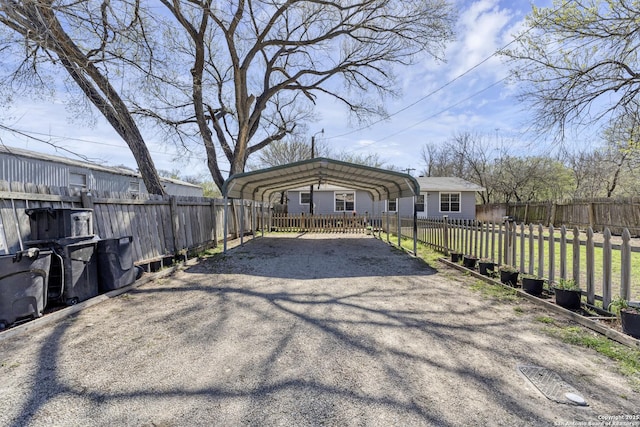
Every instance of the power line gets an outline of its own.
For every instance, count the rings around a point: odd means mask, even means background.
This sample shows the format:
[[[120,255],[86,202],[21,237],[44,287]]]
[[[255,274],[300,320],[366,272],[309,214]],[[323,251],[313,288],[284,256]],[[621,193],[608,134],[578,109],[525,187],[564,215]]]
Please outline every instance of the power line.
[[[451,85],[455,82],[473,71],[488,61],[502,51],[517,41],[537,27],[537,23],[533,23],[535,24],[500,48],[496,50],[490,55],[439,87],[410,104],[384,117],[369,124],[345,133],[333,136],[327,137],[327,139],[333,139],[353,134],[372,127],[409,109],[427,99]],[[505,77],[459,102],[452,105],[404,129],[373,142],[375,143],[396,135],[414,127],[438,115],[443,113],[465,101],[493,87],[507,78]],[[552,11],[551,14],[555,14],[562,8],[576,0],[569,0],[566,4]]]

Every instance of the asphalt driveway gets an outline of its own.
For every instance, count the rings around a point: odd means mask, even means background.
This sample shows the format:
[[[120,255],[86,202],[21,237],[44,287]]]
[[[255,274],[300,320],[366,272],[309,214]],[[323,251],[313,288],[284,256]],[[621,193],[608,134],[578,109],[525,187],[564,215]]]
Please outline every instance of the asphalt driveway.
[[[198,263],[166,279],[159,280],[85,310],[72,317],[0,342],[0,426],[113,426],[126,425],[171,426],[213,425],[298,426],[375,426],[566,425],[579,421],[599,423],[603,416],[639,414],[640,399],[611,361],[589,350],[567,345],[542,333],[534,317],[548,314],[524,300],[515,305],[498,303],[469,289],[473,279],[437,265],[438,271],[369,236],[288,234],[256,239],[221,256]],[[558,403],[548,400],[516,371],[517,365],[543,366],[561,374],[587,401],[587,408]]]

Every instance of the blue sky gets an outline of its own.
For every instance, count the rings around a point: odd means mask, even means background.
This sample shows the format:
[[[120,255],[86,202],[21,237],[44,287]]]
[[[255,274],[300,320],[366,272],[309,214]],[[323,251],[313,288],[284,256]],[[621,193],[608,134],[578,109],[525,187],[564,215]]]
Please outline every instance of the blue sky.
[[[309,124],[309,136],[324,128],[324,134],[316,137],[325,140],[331,150],[353,152],[359,154],[376,153],[388,164],[404,169],[413,168],[415,174],[423,168],[420,152],[425,143],[443,141],[460,132],[480,133],[492,138],[516,141],[532,153],[531,136],[525,133],[528,115],[525,107],[515,99],[517,88],[509,85],[503,80],[507,75],[507,70],[501,59],[491,54],[511,41],[532,5],[526,0],[501,1],[497,0],[459,1],[459,17],[455,41],[448,46],[445,63],[435,63],[425,58],[414,65],[397,70],[403,94],[396,99],[386,100],[387,110],[393,117],[363,129],[349,121],[344,107],[327,98],[318,98],[316,109],[319,121]],[[81,121],[71,122],[63,101],[54,102],[23,99],[18,101],[10,112],[11,119],[3,122],[31,135],[104,164],[135,167],[135,162],[126,145],[100,116],[93,127]],[[154,143],[154,135],[147,133],[145,136],[158,169],[171,170],[178,169],[185,175],[207,174],[204,158],[178,158],[171,147]],[[0,130],[0,139],[5,145],[25,148],[35,151],[74,157],[69,153],[42,142]],[[549,146],[538,141],[535,146],[542,153]],[[548,0],[534,0],[537,6],[549,6]]]

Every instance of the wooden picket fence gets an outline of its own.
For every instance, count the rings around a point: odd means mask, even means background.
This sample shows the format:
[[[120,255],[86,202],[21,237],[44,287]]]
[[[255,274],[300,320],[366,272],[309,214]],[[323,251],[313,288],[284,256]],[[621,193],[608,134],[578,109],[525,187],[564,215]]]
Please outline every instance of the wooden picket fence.
[[[362,233],[366,231],[367,223],[367,217],[360,215],[353,215],[350,213],[327,215],[313,214],[315,215],[300,213],[302,214],[273,213],[271,221],[273,231],[288,232],[303,232],[326,233]]]
[[[569,228],[537,225],[512,222],[488,222],[465,220],[438,219],[417,219],[417,240],[443,253],[457,252],[491,260],[500,265],[512,265],[522,272],[547,279],[551,283],[557,282],[560,278],[573,279],[581,286],[589,304],[597,304],[606,308],[617,295],[629,300],[640,300],[640,246],[633,243],[629,230],[624,229],[621,236],[613,236],[607,227],[603,233],[596,233],[589,227],[583,231],[577,227]],[[401,236],[413,239],[413,218],[400,218]],[[384,230],[394,234],[398,233],[397,217],[381,223],[390,225]]]

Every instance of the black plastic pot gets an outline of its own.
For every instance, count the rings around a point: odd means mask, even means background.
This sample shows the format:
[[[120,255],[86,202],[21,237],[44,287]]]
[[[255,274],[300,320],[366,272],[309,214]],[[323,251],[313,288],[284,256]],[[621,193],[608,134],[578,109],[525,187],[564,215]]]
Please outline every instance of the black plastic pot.
[[[474,269],[476,264],[478,260],[476,257],[470,256],[464,256],[463,261],[463,265],[465,268]]]
[[[482,262],[482,261],[478,263],[478,265],[480,274],[487,276],[489,276],[494,272],[495,264],[496,263],[490,262]]]
[[[462,258],[462,254],[458,252],[451,252],[450,254],[452,263],[453,262],[456,263],[460,262]]]
[[[522,280],[522,287],[524,291],[532,295],[538,296],[542,294],[544,281],[543,279],[535,278],[524,277]]]
[[[518,271],[513,272],[511,271],[501,270],[500,273],[500,279],[501,283],[514,287],[518,286],[517,285],[519,273]]]
[[[554,289],[556,304],[563,307],[568,309],[575,310],[580,309],[581,305],[581,291],[577,290],[573,290],[559,289]]]
[[[620,311],[622,327],[623,332],[635,338],[640,339],[640,314],[623,310]]]

